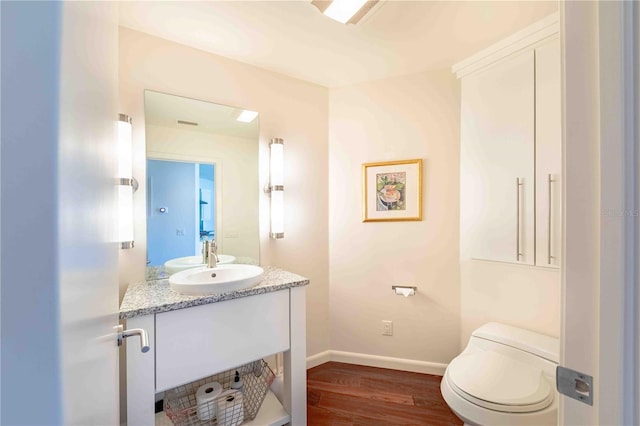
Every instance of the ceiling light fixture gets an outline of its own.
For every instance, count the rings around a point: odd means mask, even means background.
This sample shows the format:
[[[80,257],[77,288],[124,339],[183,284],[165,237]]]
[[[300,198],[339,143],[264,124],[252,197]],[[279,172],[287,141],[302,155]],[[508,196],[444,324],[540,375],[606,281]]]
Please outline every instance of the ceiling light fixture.
[[[326,16],[339,22],[347,24],[355,24],[363,18],[380,0],[313,0],[311,3],[321,11]]]
[[[242,110],[242,111],[239,115],[236,120],[241,122],[248,123],[252,122],[257,116],[258,112],[247,110]]]

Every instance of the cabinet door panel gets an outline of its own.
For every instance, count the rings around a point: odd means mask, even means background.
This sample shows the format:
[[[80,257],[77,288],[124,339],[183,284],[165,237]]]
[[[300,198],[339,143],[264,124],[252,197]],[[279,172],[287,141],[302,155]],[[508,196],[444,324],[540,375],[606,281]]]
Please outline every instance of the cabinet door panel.
[[[461,195],[462,220],[466,225],[463,231],[471,242],[471,256],[477,259],[534,264],[534,154],[534,51],[528,51],[505,60],[481,72],[465,77],[462,82],[461,123],[462,156]],[[518,187],[517,178],[523,184]]]
[[[289,290],[269,293],[168,312],[156,315],[156,390],[161,391],[244,364],[274,353],[289,350]]]
[[[555,39],[535,49],[536,63],[536,265],[559,268],[561,252],[561,205],[562,201],[561,122],[561,88],[560,45],[559,40]],[[550,176],[553,182],[549,183]]]

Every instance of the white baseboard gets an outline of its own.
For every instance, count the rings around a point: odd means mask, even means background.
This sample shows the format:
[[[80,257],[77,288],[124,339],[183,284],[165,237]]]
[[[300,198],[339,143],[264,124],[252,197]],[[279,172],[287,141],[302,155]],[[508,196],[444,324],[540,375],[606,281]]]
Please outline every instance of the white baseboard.
[[[307,369],[309,369],[328,362],[331,361],[331,351],[324,351],[306,358]]]
[[[408,359],[390,357],[357,353],[329,350],[314,355],[307,358],[307,369],[317,366],[330,361],[375,367],[429,374],[442,376],[444,374],[447,364]]]

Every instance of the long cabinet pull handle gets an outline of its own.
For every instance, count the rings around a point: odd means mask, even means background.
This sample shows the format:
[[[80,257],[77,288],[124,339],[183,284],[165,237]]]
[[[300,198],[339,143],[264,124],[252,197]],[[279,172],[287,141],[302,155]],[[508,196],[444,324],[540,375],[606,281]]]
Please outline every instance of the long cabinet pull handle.
[[[521,213],[520,215],[521,195],[521,186],[524,186],[521,182],[520,178],[516,177],[516,187],[517,195],[516,199],[517,203],[516,214],[517,218],[516,225],[516,261],[519,261],[521,256],[523,256],[520,249],[520,242],[521,226],[520,221]]]
[[[557,181],[554,180],[552,174],[548,174],[548,236],[547,234],[548,239],[548,243],[547,247],[548,251],[548,264],[551,265],[554,258],[551,251],[552,249],[552,184]]]

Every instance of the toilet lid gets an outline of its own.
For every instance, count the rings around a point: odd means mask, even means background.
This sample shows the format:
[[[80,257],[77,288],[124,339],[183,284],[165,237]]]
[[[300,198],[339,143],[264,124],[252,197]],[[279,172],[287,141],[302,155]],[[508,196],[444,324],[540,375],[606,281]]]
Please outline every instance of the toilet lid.
[[[540,369],[496,352],[488,350],[459,356],[450,363],[447,369],[447,376],[452,388],[462,397],[475,404],[498,411],[507,412],[528,412],[540,410],[548,406],[553,400],[552,388]]]

